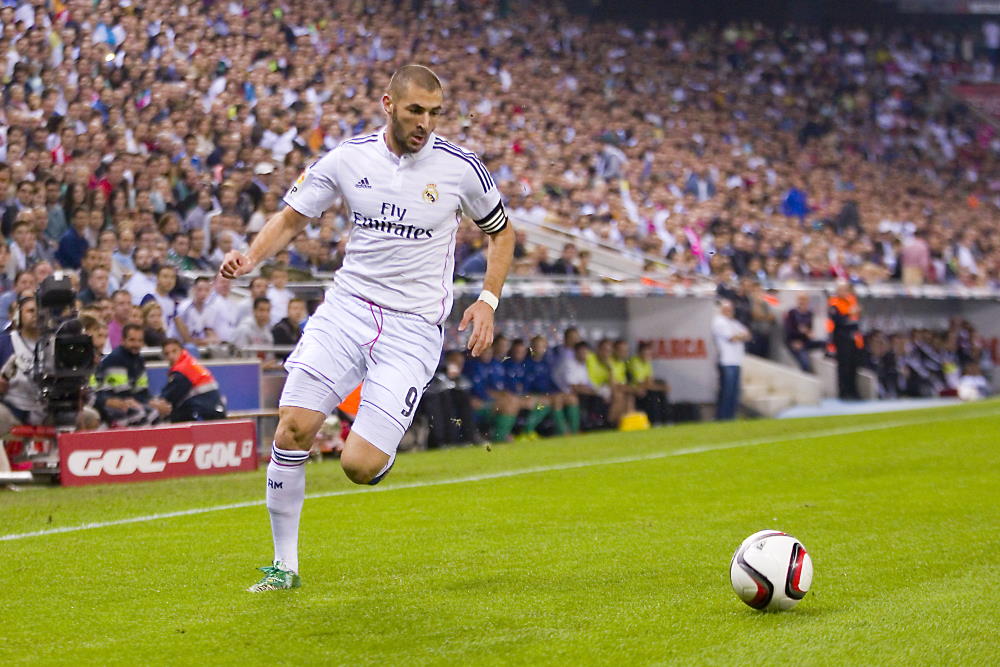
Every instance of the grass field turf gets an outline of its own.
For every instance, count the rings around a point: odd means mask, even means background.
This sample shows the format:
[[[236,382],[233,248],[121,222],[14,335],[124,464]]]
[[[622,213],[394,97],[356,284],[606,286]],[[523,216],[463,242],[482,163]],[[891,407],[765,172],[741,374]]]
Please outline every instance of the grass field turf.
[[[943,409],[861,417],[692,425],[631,434],[603,433],[522,445],[456,449],[401,456],[391,476],[375,490],[350,486],[335,463],[308,466],[308,493],[336,494],[307,501],[302,526],[302,590],[253,595],[244,591],[271,557],[267,512],[261,505],[13,539],[7,536],[262,499],[263,472],[140,484],[0,494],[0,549],[4,570],[0,594],[0,663],[27,661],[98,664],[745,664],[995,664],[1000,650],[1000,473],[997,466],[1000,402]],[[762,528],[779,528],[803,540],[817,567],[812,591],[792,613],[760,614],[738,602],[728,584],[729,558],[744,536]]]

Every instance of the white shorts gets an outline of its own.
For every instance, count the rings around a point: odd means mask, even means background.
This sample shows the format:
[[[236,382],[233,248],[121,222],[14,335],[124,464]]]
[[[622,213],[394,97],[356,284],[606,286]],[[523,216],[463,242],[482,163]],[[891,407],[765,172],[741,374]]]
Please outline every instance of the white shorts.
[[[285,363],[288,375],[279,403],[283,407],[300,407],[329,414],[363,381],[360,406],[352,430],[390,456],[394,454],[403,435],[411,424],[419,401],[438,366],[443,344],[443,329],[415,315],[390,310],[338,290],[330,290],[307,324],[300,341]]]

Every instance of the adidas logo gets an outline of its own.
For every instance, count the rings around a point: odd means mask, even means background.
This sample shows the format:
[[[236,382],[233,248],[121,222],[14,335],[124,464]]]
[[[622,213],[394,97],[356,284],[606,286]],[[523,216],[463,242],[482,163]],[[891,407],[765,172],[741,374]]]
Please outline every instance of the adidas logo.
[[[373,189],[369,182],[367,178],[363,178],[356,183],[354,187],[362,189]]]

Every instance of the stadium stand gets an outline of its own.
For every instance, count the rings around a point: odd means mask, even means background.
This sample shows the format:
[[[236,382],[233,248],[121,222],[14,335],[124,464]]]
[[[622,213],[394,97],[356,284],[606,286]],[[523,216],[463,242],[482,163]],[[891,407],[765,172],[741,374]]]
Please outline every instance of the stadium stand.
[[[782,359],[782,319],[770,289],[794,282],[842,280],[869,286],[892,283],[1000,289],[1000,247],[995,232],[1000,206],[1000,133],[995,122],[951,95],[951,83],[996,81],[996,64],[968,45],[981,37],[976,29],[816,28],[750,23],[694,26],[654,20],[641,28],[573,13],[559,3],[423,2],[179,2],[69,2],[6,2],[0,11],[3,94],[0,124],[0,317],[54,270],[69,270],[83,303],[93,302],[117,345],[123,325],[140,324],[149,347],[176,336],[214,357],[230,355],[237,331],[246,343],[295,342],[299,317],[288,319],[287,305],[295,295],[312,302],[342,261],[350,220],[343,201],[335,205],[280,254],[272,271],[248,286],[214,283],[210,296],[188,294],[196,275],[213,275],[227,250],[247,247],[299,173],[339,142],[383,124],[375,99],[398,64],[426,61],[442,76],[453,103],[438,131],[477,150],[499,185],[520,231],[512,275],[575,285],[591,280],[641,280],[646,287],[669,289],[718,284],[753,335],[750,353]],[[918,330],[887,337],[862,327],[868,334],[862,365],[879,376],[879,392],[886,397],[957,391],[962,375],[990,374],[981,343]],[[475,281],[483,266],[484,235],[464,220],[456,241],[456,279]],[[272,333],[253,320],[254,299],[269,298]],[[273,369],[276,351],[266,346],[250,350]],[[461,432],[436,436],[473,442],[484,434]],[[520,332],[552,336],[554,326]]]

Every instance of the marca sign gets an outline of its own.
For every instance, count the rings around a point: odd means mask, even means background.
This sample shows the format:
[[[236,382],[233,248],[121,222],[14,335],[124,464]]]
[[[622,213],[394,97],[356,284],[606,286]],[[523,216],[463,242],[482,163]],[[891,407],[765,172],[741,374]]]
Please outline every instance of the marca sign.
[[[68,434],[59,436],[60,474],[63,485],[74,485],[155,479],[242,470],[254,470],[257,466],[256,443],[254,423],[250,421],[224,421],[157,427]]]

